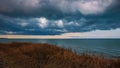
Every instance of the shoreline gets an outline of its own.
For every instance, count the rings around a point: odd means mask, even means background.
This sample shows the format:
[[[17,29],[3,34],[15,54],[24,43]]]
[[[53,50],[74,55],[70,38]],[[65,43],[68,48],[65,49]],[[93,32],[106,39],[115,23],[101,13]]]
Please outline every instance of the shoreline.
[[[40,68],[38,67],[45,68],[74,68],[72,67],[77,68],[88,68],[93,67],[91,68],[96,68],[100,67],[105,68],[109,67],[110,68],[119,68],[120,66],[120,57],[116,58],[105,58],[101,56],[97,55],[90,55],[83,53],[85,54],[78,54],[74,52],[70,49],[66,49],[61,47],[59,47],[55,45],[48,44],[32,43],[27,43],[14,42],[10,43],[0,43],[0,58],[2,59],[4,68],[7,66],[7,67],[16,68]]]

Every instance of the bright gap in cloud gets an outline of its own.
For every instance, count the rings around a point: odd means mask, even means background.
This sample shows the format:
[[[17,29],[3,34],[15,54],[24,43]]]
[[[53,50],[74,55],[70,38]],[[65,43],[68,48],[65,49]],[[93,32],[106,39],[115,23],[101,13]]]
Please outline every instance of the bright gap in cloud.
[[[37,19],[39,23],[37,24],[42,28],[43,28],[47,27],[48,23],[48,20],[45,18],[37,18],[36,21]]]
[[[70,36],[71,38],[120,38],[120,28],[119,29],[115,29],[115,30],[95,30],[95,31],[91,31],[91,32],[83,32],[83,33],[72,33],[70,34],[68,33],[68,35],[72,35],[72,36]],[[73,36],[74,35],[74,36]]]
[[[58,20],[56,23],[58,27],[63,27],[64,25],[64,24],[63,20]]]

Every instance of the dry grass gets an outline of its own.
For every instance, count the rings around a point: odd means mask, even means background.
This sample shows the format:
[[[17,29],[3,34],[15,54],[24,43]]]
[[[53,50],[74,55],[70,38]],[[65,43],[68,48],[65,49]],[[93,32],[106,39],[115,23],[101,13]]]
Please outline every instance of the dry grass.
[[[73,52],[69,49],[65,49],[60,47],[54,46],[56,45],[42,44],[25,43],[17,43],[16,42],[12,43],[0,44],[0,68],[120,68],[120,58],[109,59],[98,56],[92,56],[85,54],[83,54],[79,55]]]

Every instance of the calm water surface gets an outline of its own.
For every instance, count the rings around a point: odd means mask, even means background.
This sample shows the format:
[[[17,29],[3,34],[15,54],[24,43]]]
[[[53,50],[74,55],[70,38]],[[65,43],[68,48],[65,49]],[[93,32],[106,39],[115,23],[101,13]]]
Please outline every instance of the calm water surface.
[[[97,53],[105,55],[114,56],[120,56],[120,39],[23,39],[25,40],[21,39],[0,39],[0,43],[13,42],[25,42],[40,43],[45,43],[54,44],[58,46],[65,47],[63,48],[68,48],[72,49],[72,50],[77,52],[78,53],[82,53],[87,51],[88,52],[93,53]]]

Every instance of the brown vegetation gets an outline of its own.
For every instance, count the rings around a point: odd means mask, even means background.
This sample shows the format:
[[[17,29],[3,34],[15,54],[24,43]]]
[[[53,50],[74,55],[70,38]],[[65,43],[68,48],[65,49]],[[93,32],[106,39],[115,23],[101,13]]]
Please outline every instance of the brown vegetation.
[[[116,58],[112,59],[114,58],[109,59],[101,57],[96,56],[92,56],[85,54],[83,54],[79,55],[73,52],[69,49],[65,49],[60,47],[54,46],[56,45],[42,44],[25,43],[17,43],[13,42],[15,43],[10,43],[2,44],[1,42],[0,47],[0,68],[120,68],[120,59],[118,58]]]

